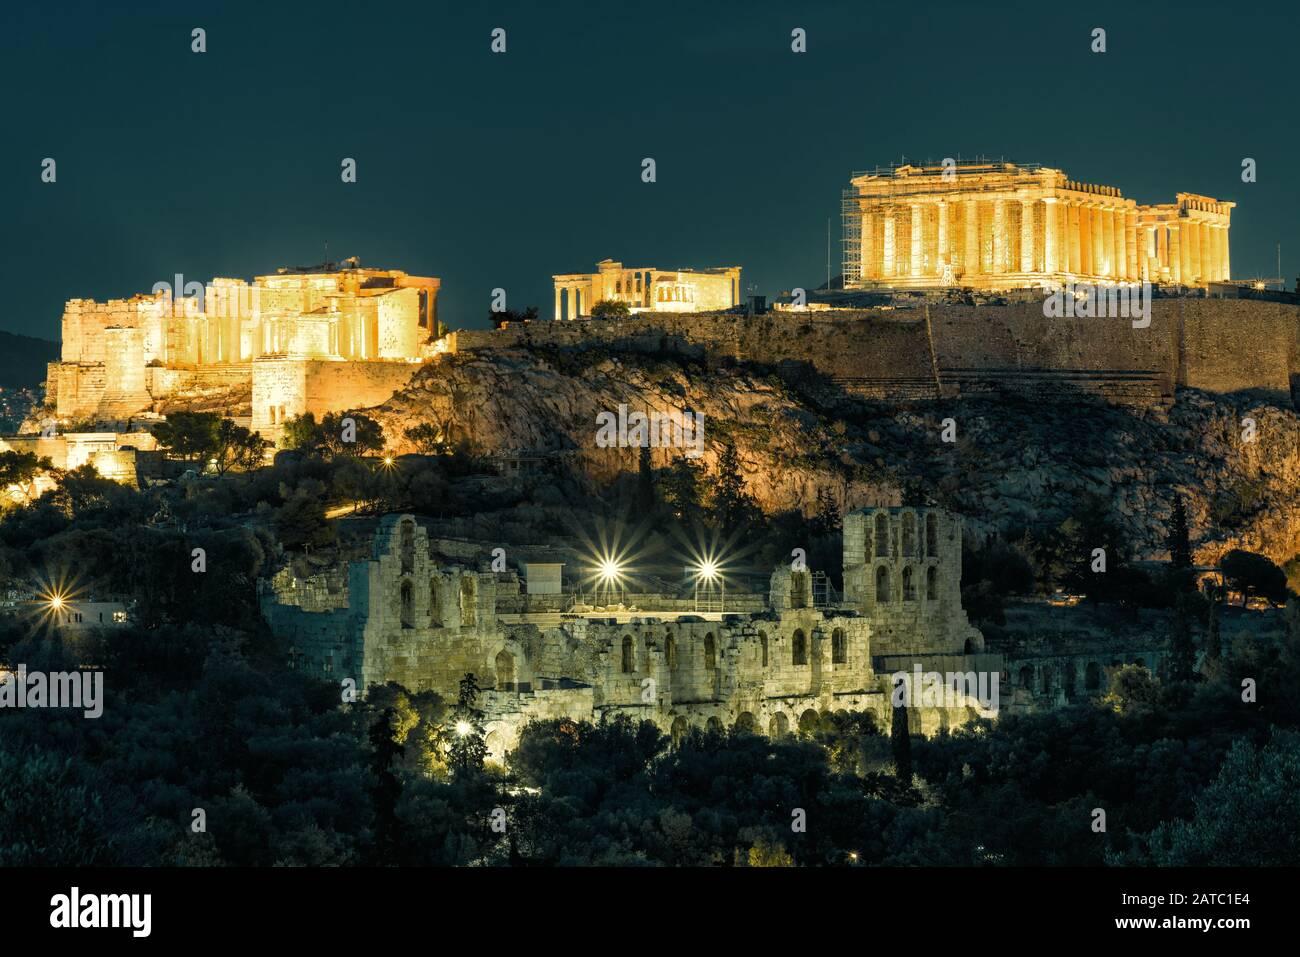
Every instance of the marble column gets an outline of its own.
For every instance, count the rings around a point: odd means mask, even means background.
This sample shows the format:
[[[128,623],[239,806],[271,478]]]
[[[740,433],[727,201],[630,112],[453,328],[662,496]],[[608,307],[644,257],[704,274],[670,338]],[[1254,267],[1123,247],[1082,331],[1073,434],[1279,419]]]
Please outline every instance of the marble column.
[[[950,229],[948,219],[949,207],[947,202],[939,201],[937,210],[936,265],[938,274],[942,276],[944,266],[953,262],[949,253],[949,233]]]
[[[1180,283],[1184,281],[1186,258],[1186,246],[1182,232],[1182,220],[1175,219],[1170,221],[1168,225],[1169,231],[1169,258],[1170,278],[1171,282]]]
[[[861,259],[860,271],[862,280],[873,279],[876,274],[876,252],[873,233],[874,219],[870,213],[863,215],[861,225],[860,253]]]
[[[1025,273],[1033,272],[1035,259],[1034,234],[1034,204],[1027,199],[1020,202],[1021,215],[1020,272]]]
[[[999,274],[1007,272],[1008,251],[1008,231],[1006,200],[998,199],[993,201],[992,263],[991,272]]]
[[[883,277],[893,277],[895,273],[895,247],[896,219],[893,211],[889,210],[884,213],[883,236],[881,258],[881,272]]]
[[[964,207],[964,222],[963,226],[964,240],[964,271],[967,276],[979,275],[982,270],[980,258],[979,214],[977,201],[972,200],[966,200]]]
[[[1050,197],[1043,200],[1043,219],[1044,223],[1043,240],[1043,270],[1045,274],[1050,275],[1059,271],[1059,248],[1060,242],[1058,217],[1061,207],[1055,198]]]
[[[1137,210],[1126,210],[1124,214],[1125,220],[1126,260],[1126,277],[1133,282],[1137,282],[1141,280],[1139,264],[1139,231],[1137,225]]]
[[[922,273],[922,221],[921,208],[919,204],[912,204],[910,208],[910,241],[909,274],[914,277],[919,277]]]
[[[1102,239],[1101,275],[1114,280],[1117,274],[1116,240],[1113,211],[1107,207],[1099,210],[1102,228],[1100,232]]]
[[[556,284],[554,294],[554,318],[557,322],[562,319],[561,310],[561,287]]]
[[[1227,225],[1220,227],[1221,239],[1221,254],[1220,259],[1222,276],[1224,280],[1231,280],[1230,257],[1230,241],[1229,228]]]

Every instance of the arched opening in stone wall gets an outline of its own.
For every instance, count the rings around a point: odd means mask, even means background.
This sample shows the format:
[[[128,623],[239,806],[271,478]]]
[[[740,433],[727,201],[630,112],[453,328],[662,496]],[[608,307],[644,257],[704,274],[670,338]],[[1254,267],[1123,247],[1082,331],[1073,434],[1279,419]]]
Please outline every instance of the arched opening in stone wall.
[[[1043,666],[1041,670],[1041,690],[1044,695],[1050,695],[1052,692],[1052,682],[1053,676],[1051,668],[1047,666]]]
[[[937,567],[932,565],[927,568],[926,573],[926,596],[928,601],[934,601],[938,599],[938,574]]]
[[[887,603],[891,601],[890,590],[890,577],[888,567],[884,565],[879,565],[876,571],[876,576],[875,599],[877,604]]]
[[[902,515],[901,530],[901,556],[906,557],[914,557],[916,549],[916,515],[911,512],[907,512]]]
[[[784,737],[789,731],[789,720],[783,712],[778,712],[770,718],[768,730],[769,737],[774,738]]]
[[[502,650],[495,656],[496,690],[501,691],[514,691],[516,686],[514,658],[508,651]]]
[[[674,720],[671,726],[671,735],[673,747],[679,747],[682,741],[687,735],[689,728],[689,724],[687,720],[684,716],[677,716]]]
[[[670,634],[666,636],[665,647],[668,666],[670,671],[675,671],[677,668],[677,647],[675,638]]]
[[[915,572],[913,566],[904,566],[902,573],[902,589],[904,601],[916,601]]]
[[[1026,665],[1019,670],[1019,686],[1032,691],[1033,679],[1033,671],[1032,667]]]
[[[760,631],[759,635],[761,650],[761,666],[764,668],[768,667],[768,662],[769,648],[768,637],[765,632]]]
[[[460,580],[461,623],[463,627],[476,627],[477,581],[471,574],[463,574]]]
[[[716,669],[716,646],[714,637],[711,633],[707,633],[704,639],[704,660],[705,668],[711,671]]]
[[[401,627],[406,630],[414,627],[413,585],[409,580],[404,580],[400,587],[400,615]]]
[[[707,719],[706,726],[707,731],[711,733],[721,733],[723,729],[720,719],[716,716],[711,716]]]
[[[409,574],[413,571],[414,563],[414,535],[415,529],[414,522],[408,519],[402,521],[400,531],[400,557],[402,574]]]
[[[1077,672],[1075,664],[1071,661],[1066,663],[1064,670],[1063,681],[1063,690],[1067,699],[1074,698],[1077,688]]]
[[[735,723],[735,727],[737,731],[751,734],[756,733],[756,721],[755,717],[751,712],[745,711],[738,715]]]
[[[847,660],[846,643],[846,638],[843,629],[837,628],[832,631],[832,664],[845,664]]]
[[[504,738],[500,731],[495,730],[488,733],[484,739],[484,743],[487,750],[487,758],[496,763],[500,763],[505,759],[504,748]]]
[[[802,630],[796,629],[793,634],[792,639],[792,663],[796,666],[803,666],[808,664],[807,643],[806,636]]]
[[[966,639],[964,643],[963,649],[963,653],[967,655],[972,654],[973,650],[973,644],[970,639]]]
[[[926,516],[925,526],[926,552],[926,557],[938,557],[937,534],[937,516],[929,512]]]
[[[876,514],[874,521],[875,529],[875,557],[888,557],[889,552],[888,543],[889,532],[887,515],[882,512]]]
[[[1086,691],[1093,692],[1099,690],[1101,673],[1099,665],[1095,662],[1089,662],[1085,668],[1084,687]]]
[[[819,729],[820,722],[818,714],[815,709],[807,709],[801,715],[799,719],[798,729],[801,736],[810,736],[816,733]]]
[[[634,650],[634,643],[631,635],[623,637],[622,641],[621,670],[623,674],[630,674],[635,671]]]
[[[794,609],[810,607],[811,590],[809,573],[805,571],[791,572],[790,585],[789,607]]]
[[[429,584],[429,601],[430,621],[432,625],[439,625],[441,621],[440,611],[438,599],[438,583],[436,578],[432,578]]]

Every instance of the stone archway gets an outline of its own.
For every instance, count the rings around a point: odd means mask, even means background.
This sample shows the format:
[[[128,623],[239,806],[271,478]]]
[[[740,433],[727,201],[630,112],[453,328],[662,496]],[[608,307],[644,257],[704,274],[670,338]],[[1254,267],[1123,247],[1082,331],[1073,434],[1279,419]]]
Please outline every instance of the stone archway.
[[[671,727],[671,733],[672,744],[674,748],[679,747],[682,741],[689,732],[689,723],[685,716],[678,715],[673,721]]]
[[[750,734],[756,733],[757,728],[755,716],[750,712],[746,711],[741,713],[737,716],[734,727],[737,731]]]
[[[811,708],[804,711],[800,716],[798,725],[798,729],[801,736],[811,736],[820,730],[820,718],[816,710]]]
[[[781,712],[777,712],[769,719],[768,733],[769,737],[774,739],[786,736],[789,732],[789,720],[785,714]]]

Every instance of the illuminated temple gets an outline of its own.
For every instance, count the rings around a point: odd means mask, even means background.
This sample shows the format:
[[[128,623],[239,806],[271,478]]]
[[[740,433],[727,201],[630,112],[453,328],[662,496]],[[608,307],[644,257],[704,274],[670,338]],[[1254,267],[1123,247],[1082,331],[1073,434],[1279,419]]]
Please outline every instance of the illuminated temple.
[[[926,289],[960,287],[990,290],[1049,286],[1064,282],[1129,283],[1144,281],[1197,287],[1230,279],[1228,226],[1233,203],[1191,193],[1178,193],[1174,203],[1146,206],[1122,196],[1117,188],[1073,181],[1061,170],[1032,165],[978,162],[928,166],[907,165],[854,175],[843,195],[844,281],[847,289]]]

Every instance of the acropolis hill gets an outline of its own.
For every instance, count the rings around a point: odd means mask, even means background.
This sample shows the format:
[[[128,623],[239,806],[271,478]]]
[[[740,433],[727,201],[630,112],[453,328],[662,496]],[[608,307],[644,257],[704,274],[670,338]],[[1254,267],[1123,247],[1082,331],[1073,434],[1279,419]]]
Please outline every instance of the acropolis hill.
[[[555,274],[556,322],[512,322],[499,330],[445,332],[435,309],[441,281],[387,269],[362,268],[357,260],[289,269],[247,280],[219,279],[103,303],[72,299],[63,314],[62,360],[49,366],[44,417],[70,432],[181,409],[209,409],[237,417],[274,442],[289,416],[375,408],[406,387],[421,366],[461,352],[486,353],[518,347],[581,351],[592,347],[764,365],[803,363],[848,395],[898,402],[950,398],[1002,389],[1081,390],[1120,404],[1167,405],[1181,388],[1228,393],[1262,390],[1289,406],[1300,374],[1300,300],[1288,293],[1258,292],[1230,279],[1228,239],[1232,203],[1184,192],[1171,204],[1141,206],[1112,187],[1080,183],[1056,168],[977,162],[929,166],[906,165],[853,176],[843,199],[844,249],[843,289],[812,294],[809,306],[779,301],[775,312],[741,305],[740,266],[662,270],[603,259],[594,273]],[[1155,288],[1148,328],[1114,316],[1045,315],[1043,295],[1070,282],[1117,287],[1145,281]],[[632,316],[622,321],[586,319],[596,302],[621,301]],[[387,438],[400,449],[399,429]]]

